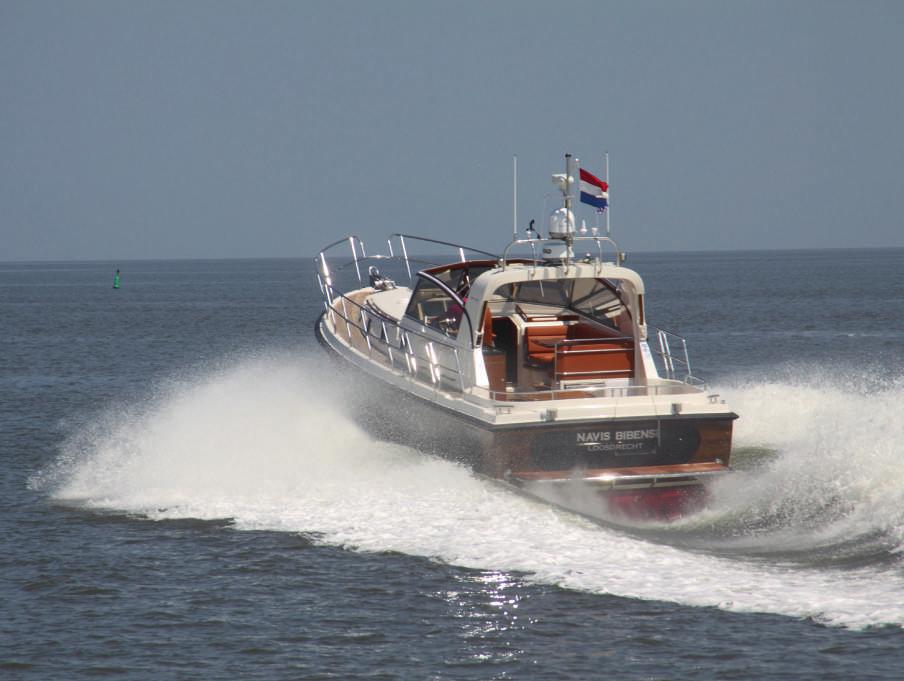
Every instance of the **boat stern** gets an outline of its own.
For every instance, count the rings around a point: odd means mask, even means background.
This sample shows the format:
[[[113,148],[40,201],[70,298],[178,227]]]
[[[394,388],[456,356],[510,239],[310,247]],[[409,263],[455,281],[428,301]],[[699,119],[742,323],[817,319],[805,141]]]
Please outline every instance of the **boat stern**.
[[[558,471],[515,471],[506,476],[507,481],[531,494],[565,507],[592,515],[600,515],[621,519],[636,520],[673,521],[700,511],[706,504],[708,496],[707,483],[716,477],[727,474],[731,470],[726,464],[711,463],[682,464],[634,468],[578,469],[565,473]]]

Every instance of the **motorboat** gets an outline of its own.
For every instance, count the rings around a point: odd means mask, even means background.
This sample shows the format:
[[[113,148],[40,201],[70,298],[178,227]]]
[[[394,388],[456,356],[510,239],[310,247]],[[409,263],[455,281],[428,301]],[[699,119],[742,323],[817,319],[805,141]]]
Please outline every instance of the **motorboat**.
[[[685,339],[649,324],[646,318],[644,282],[638,273],[624,265],[625,256],[609,233],[577,231],[572,208],[573,160],[568,154],[565,174],[552,176],[562,193],[563,205],[551,214],[547,238],[530,229],[525,237],[515,236],[499,255],[435,239],[398,233],[389,236],[385,253],[368,255],[363,239],[349,235],[322,249],[314,260],[324,310],[315,324],[318,339],[362,384],[358,414],[371,433],[467,464],[479,473],[538,497],[568,506],[571,498],[580,499],[580,511],[588,512],[588,497],[602,516],[670,521],[705,506],[708,482],[729,471],[734,412],[691,371]]]

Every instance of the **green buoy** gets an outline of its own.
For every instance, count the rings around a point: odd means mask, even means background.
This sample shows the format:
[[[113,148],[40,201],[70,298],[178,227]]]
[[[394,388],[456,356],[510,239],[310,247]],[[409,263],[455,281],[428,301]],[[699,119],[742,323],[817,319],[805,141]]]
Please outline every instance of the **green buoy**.
[[[118,268],[115,272],[113,280],[113,288],[115,289],[119,289],[120,287],[120,271]]]

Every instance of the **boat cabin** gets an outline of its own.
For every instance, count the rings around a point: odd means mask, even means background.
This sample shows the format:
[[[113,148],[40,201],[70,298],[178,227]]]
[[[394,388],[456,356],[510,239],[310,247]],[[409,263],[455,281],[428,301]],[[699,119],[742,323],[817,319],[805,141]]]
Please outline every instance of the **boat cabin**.
[[[420,271],[400,325],[454,344],[473,358],[473,385],[488,388],[493,399],[513,399],[515,395],[585,386],[625,384],[644,373],[637,340],[646,338],[642,313],[643,284],[634,271],[607,263],[556,265],[509,261],[502,267],[497,260],[457,262]]]

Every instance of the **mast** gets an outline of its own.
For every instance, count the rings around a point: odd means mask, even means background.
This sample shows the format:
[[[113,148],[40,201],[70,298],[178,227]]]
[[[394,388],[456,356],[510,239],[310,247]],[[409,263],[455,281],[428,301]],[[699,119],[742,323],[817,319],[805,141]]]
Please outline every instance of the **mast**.
[[[606,233],[607,237],[611,237],[610,218],[611,200],[611,196],[607,199],[606,214]],[[609,154],[607,150],[605,153],[605,179],[607,186],[607,194],[609,194],[608,184],[609,186]]]
[[[571,186],[572,160],[572,156],[570,153],[566,153],[565,157],[566,161],[566,170],[563,194],[564,192],[564,206],[567,212],[572,210]]]
[[[566,161],[565,194],[564,200],[565,210],[566,232],[565,243],[566,241],[566,262],[571,261],[574,238],[574,226],[571,221],[572,219],[572,203],[571,188],[573,168],[573,159],[571,153],[566,153],[565,157]]]

